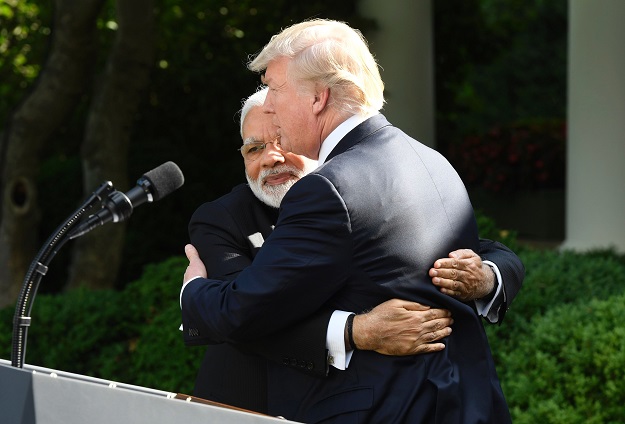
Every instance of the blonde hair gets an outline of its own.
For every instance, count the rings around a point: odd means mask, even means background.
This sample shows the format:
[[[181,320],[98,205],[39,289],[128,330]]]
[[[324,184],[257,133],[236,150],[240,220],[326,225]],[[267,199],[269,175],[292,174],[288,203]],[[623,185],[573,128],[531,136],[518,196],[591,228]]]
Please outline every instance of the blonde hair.
[[[367,43],[360,31],[352,28],[343,22],[321,19],[314,19],[292,25],[273,37],[255,58],[248,63],[248,69],[260,73],[265,71],[270,62],[281,57],[287,57],[292,59],[289,65],[290,76],[300,80],[320,84],[330,89],[330,105],[347,114],[369,115],[379,111],[384,105],[384,85],[380,75],[377,62],[369,50]]]

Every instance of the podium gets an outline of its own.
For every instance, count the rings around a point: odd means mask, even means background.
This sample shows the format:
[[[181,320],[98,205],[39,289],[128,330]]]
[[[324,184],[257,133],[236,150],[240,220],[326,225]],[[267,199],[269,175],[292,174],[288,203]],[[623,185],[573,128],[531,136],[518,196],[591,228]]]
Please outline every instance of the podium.
[[[0,421],[4,424],[164,424],[183,423],[187,424],[238,423],[268,424],[273,423],[294,423],[291,421],[265,415],[184,395],[104,380],[86,376],[29,365],[22,368],[13,367],[9,361],[0,359]]]

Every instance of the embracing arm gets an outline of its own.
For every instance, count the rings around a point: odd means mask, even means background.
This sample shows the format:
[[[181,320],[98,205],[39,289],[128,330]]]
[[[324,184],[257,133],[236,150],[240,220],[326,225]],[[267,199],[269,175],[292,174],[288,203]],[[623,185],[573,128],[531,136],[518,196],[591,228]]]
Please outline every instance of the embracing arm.
[[[447,310],[435,309],[412,302],[393,300],[381,304],[366,314],[359,315],[354,324],[354,334],[360,345],[359,349],[367,349],[389,354],[409,354],[430,352],[444,348],[443,343],[432,343],[448,335],[450,330],[451,319]],[[247,340],[239,344],[276,362],[297,367],[301,369],[310,371],[311,365],[314,373],[325,372],[327,368],[326,342],[325,338],[329,317],[333,311],[321,309],[288,327],[255,340]],[[198,246],[203,260],[207,262],[209,273],[217,278],[226,280],[234,278],[240,270],[250,264],[252,255],[246,246],[246,241],[236,229],[239,225],[230,213],[224,214],[223,207],[216,210],[206,210],[202,213],[196,213],[189,227],[192,242]],[[203,336],[197,327],[190,329],[196,340]],[[312,356],[312,360],[304,356],[301,351]],[[192,321],[187,321],[187,325],[193,326]]]
[[[483,314],[491,323],[501,323],[506,311],[521,287],[525,273],[524,267],[518,256],[508,248],[499,242],[480,239],[479,256],[471,250],[463,249],[451,252],[448,258],[442,258],[436,261],[430,272],[433,283],[439,287],[442,292],[464,301],[475,300],[478,307],[485,308]]]
[[[233,210],[227,205],[222,205],[212,202],[201,206],[194,214],[190,221],[189,232],[191,241],[199,253],[197,259],[203,261],[212,278],[221,279],[233,279],[245,268],[250,265],[264,238],[268,236],[275,221],[272,210],[258,204],[252,204],[243,212],[239,209]],[[328,367],[328,356],[326,348],[326,331],[332,310],[323,309],[282,330],[258,339],[237,343],[238,348],[255,353],[269,360],[313,374],[325,375]],[[215,343],[196,331],[185,331],[185,342],[189,345]],[[186,254],[196,255],[193,248],[186,248]],[[189,274],[188,278],[196,276]]]
[[[433,352],[444,348],[443,343],[435,343],[450,334],[452,321],[448,310],[434,309],[417,303],[394,299],[383,303],[365,314],[361,314],[355,319],[353,329],[360,350],[375,350],[380,353],[402,355]],[[199,259],[206,263],[212,277],[228,279],[233,278],[253,260],[254,252],[236,228],[238,224],[231,214],[216,205],[207,204],[197,210],[189,226],[190,237],[200,254],[192,247],[187,247],[186,252],[195,267]],[[239,347],[260,355],[274,362],[317,375],[327,375],[330,363],[334,358],[328,356],[326,337],[330,318],[334,310],[325,308],[284,329],[257,340],[236,343]],[[185,340],[188,345],[208,344],[212,342],[195,331],[186,332]],[[204,264],[196,271],[192,268],[185,276],[185,280],[197,275],[206,276]]]
[[[490,322],[501,322],[508,306],[518,292],[524,277],[524,267],[517,255],[501,243],[480,239],[480,257],[470,249],[462,249],[450,252],[449,257],[436,260],[429,272],[433,283],[444,293],[464,301],[475,301],[478,308]],[[390,355],[406,355],[443,350],[444,344],[436,342],[452,332],[450,326],[453,321],[448,311],[430,308],[426,306],[400,300],[394,299],[377,307],[369,313],[356,315],[353,322],[353,341],[358,349],[371,350]],[[372,314],[379,308],[381,314]]]
[[[481,239],[479,253],[482,258],[495,264],[499,270],[502,279],[504,295],[503,313],[511,303],[518,293],[522,285],[525,275],[525,269],[523,264],[519,257],[511,250],[500,242],[485,239]]]
[[[448,311],[430,308],[424,305],[394,299],[378,306],[366,314],[360,314],[354,320],[353,331],[356,344],[359,349],[373,350],[385,354],[403,355],[430,352],[443,349],[445,345],[436,342],[450,333],[451,318]],[[311,365],[315,374],[327,368],[325,345],[325,335],[329,317],[332,311],[322,310],[276,333],[269,334],[257,341],[245,341],[247,347],[273,361],[310,371]],[[215,268],[217,277],[227,275],[230,279],[251,262],[249,256],[231,247],[246,244],[240,240],[228,240],[236,223],[223,218],[217,219],[210,213],[213,221],[224,227],[208,231],[198,230],[204,224],[196,222],[196,232],[190,227],[193,242],[198,244],[203,251],[217,249],[211,254],[202,254],[206,261],[212,261],[208,269]],[[310,353],[312,360],[299,353]],[[219,235],[215,240],[209,241],[215,234]],[[214,263],[215,258],[221,259]],[[213,248],[207,249],[207,245]]]
[[[462,249],[450,252],[449,257],[436,260],[429,272],[433,283],[444,293],[464,301],[475,301],[479,312],[493,323],[501,323],[508,307],[520,289],[524,276],[524,267],[517,255],[501,243],[480,238],[479,255],[469,249]],[[358,349],[371,350],[390,355],[407,355],[442,350],[445,346],[437,341],[452,332],[450,326],[453,321],[448,311],[430,308],[426,306],[400,300],[394,299],[380,305],[369,313],[356,315],[353,322],[353,341]],[[349,339],[345,335],[346,345]]]

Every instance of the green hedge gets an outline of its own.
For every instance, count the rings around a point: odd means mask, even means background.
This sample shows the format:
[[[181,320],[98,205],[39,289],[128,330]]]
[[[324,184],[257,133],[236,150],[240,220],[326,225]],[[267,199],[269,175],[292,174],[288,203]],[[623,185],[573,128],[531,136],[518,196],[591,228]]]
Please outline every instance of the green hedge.
[[[499,375],[515,424],[532,423],[560,424],[585,423],[625,423],[625,356],[625,323],[621,320],[625,313],[625,258],[609,250],[582,253],[524,249],[519,254],[526,268],[526,277],[521,290],[500,326],[488,326],[487,331]]]
[[[518,252],[528,271],[523,287],[500,326],[488,326],[487,330],[500,377],[515,423],[610,423],[625,422],[625,326],[622,319],[625,314],[625,258],[609,250],[583,254],[521,248]],[[119,292],[75,290],[64,294],[38,296],[34,305],[26,355],[27,363],[173,392],[191,393],[197,368],[203,354],[202,347],[185,348],[178,328],[180,320],[179,291],[186,262],[184,257],[175,257],[161,263],[147,266],[141,278]],[[0,357],[10,359],[13,308],[0,310]]]
[[[33,322],[28,334],[25,363],[121,382],[175,392],[192,393],[196,370],[203,355],[203,348],[185,348],[179,329],[180,319],[179,295],[183,273],[188,263],[184,257],[173,257],[161,263],[147,266],[141,278],[130,284],[122,291],[76,289],[63,294],[39,295],[35,300],[32,313]],[[12,324],[14,308],[7,308],[0,311],[0,357],[10,360],[11,352]]]
[[[514,350],[501,353],[501,375],[504,387],[516,424],[553,423],[581,424],[622,423],[625,419],[625,327],[623,320],[625,314],[625,295],[621,294],[605,300],[590,299],[585,301],[559,305],[550,309],[543,315],[537,316],[532,320],[527,336],[519,338]]]

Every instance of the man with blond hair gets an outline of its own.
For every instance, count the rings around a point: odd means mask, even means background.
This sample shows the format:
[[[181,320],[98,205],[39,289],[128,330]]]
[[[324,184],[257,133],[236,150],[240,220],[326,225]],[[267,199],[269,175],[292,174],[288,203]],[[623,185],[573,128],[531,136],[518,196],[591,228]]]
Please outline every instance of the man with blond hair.
[[[296,24],[275,35],[248,67],[263,74],[263,82],[270,88],[263,107],[277,127],[282,149],[319,160],[319,168],[300,179],[283,198],[276,226],[250,265],[231,281],[207,279],[205,268],[192,249],[188,249],[189,263],[181,296],[184,328],[192,328],[216,341],[249,341],[278,331],[324,308],[361,313],[388,299],[399,298],[451,311],[455,328],[444,341],[446,348],[428,355],[390,356],[358,349],[363,340],[351,330],[354,314],[348,314],[344,340],[355,349],[346,370],[332,370],[324,380],[281,366],[271,366],[268,373],[269,413],[302,422],[367,423],[510,423],[510,418],[482,324],[474,305],[446,295],[431,283],[429,272],[432,262],[461,247],[478,250],[479,242],[472,208],[462,180],[444,157],[395,128],[379,112],[384,103],[383,86],[376,63],[361,34],[341,21],[314,20]]]
[[[247,184],[238,185],[230,193],[200,206],[192,216],[189,226],[190,238],[210,272],[212,278],[233,278],[250,264],[277,221],[279,204],[292,185],[317,167],[317,162],[282,150],[270,114],[263,113],[262,108],[267,92],[265,87],[244,100],[240,116],[240,126],[243,143],[240,149],[244,161]],[[251,345],[209,344],[197,376],[193,394],[199,397],[263,413],[267,413],[267,359],[303,372],[325,378],[335,357],[343,354],[325,348],[341,344],[326,339],[328,322],[333,311],[324,309],[289,329],[264,338]],[[383,303],[368,313],[356,317],[353,330],[362,339],[361,333],[378,342],[378,346],[369,342],[361,342],[361,347],[399,355],[427,353],[444,349],[440,339],[449,334],[451,321],[448,311],[432,308],[413,302],[396,300]],[[437,276],[462,283],[462,295],[469,299],[475,299],[490,289],[492,280],[497,287],[500,283],[491,267],[504,277],[506,291],[514,295],[523,278],[522,265],[517,256],[503,245],[487,240],[480,240],[480,254],[484,260],[471,251],[455,251],[450,258],[440,258]],[[494,296],[494,286],[492,300],[476,299],[476,306],[483,315],[496,314],[500,309],[501,300]],[[199,334],[185,334],[188,344],[199,344]]]

